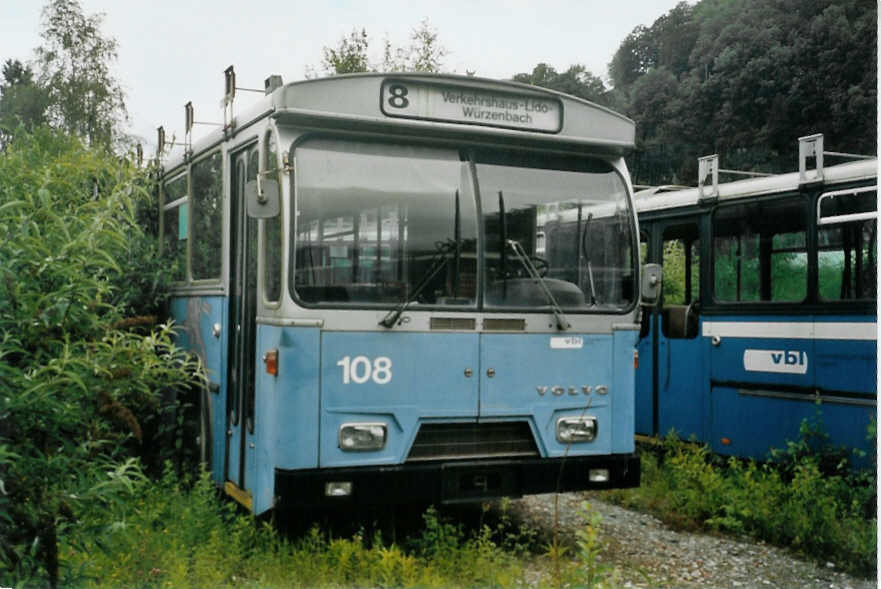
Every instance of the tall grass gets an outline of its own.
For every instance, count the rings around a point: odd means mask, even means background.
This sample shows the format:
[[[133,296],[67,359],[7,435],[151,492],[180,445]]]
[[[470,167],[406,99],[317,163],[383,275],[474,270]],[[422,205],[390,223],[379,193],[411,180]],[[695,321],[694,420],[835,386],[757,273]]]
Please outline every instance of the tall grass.
[[[205,474],[187,488],[170,467],[160,482],[139,484],[127,505],[82,515],[84,536],[62,547],[64,585],[87,587],[324,587],[332,586],[425,587],[522,586],[525,571],[516,554],[503,548],[487,525],[468,535],[458,526],[444,520],[433,509],[425,513],[422,533],[403,546],[359,534],[346,538],[335,538],[316,527],[298,539],[286,539],[270,524],[241,513],[233,503],[219,499],[210,478]]]
[[[821,451],[807,451],[802,441],[795,442],[785,451],[776,453],[775,460],[763,463],[715,456],[704,446],[681,442],[672,435],[666,439],[661,451],[642,451],[642,487],[635,489],[609,491],[604,497],[626,507],[653,512],[667,523],[679,528],[716,530],[748,535],[780,546],[789,547],[822,561],[833,561],[846,570],[860,574],[873,574],[876,568],[877,550],[877,517],[875,511],[876,486],[874,472],[853,470],[845,460],[829,466],[828,454]],[[802,434],[808,434],[811,428],[805,426]]]

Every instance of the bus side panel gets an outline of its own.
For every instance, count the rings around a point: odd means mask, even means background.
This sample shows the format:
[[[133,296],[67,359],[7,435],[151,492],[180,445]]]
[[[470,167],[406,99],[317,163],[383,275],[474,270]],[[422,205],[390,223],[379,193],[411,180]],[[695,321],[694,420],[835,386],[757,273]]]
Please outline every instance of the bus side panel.
[[[703,338],[668,338],[662,332],[659,336],[657,361],[658,363],[658,435],[664,436],[674,429],[679,438],[703,440],[705,435],[704,426],[704,406],[706,377],[703,367]]]
[[[211,430],[208,435],[212,443],[210,468],[213,480],[219,485],[223,483],[223,469],[226,447],[223,433],[226,429],[226,392],[227,330],[222,329],[218,337],[213,334],[214,325],[227,325],[227,306],[225,297],[211,296],[213,297],[173,297],[170,304],[170,315],[179,328],[177,342],[179,346],[196,354],[200,357],[207,371],[209,382],[214,390],[203,397],[208,401],[208,413]]]
[[[653,343],[656,319],[654,313],[642,321],[650,321],[651,325],[646,335],[640,339],[636,345],[638,356],[638,366],[635,376],[635,432],[644,435],[654,435],[653,414],[654,399],[653,390],[653,371],[654,364]],[[642,313],[650,313],[647,308]]]
[[[829,434],[834,446],[844,445],[853,448],[872,449],[866,440],[867,427],[871,418],[875,415],[875,408],[828,402],[817,404],[808,398],[794,399],[754,396],[741,389],[729,387],[713,387],[712,393],[713,431],[710,442],[713,452],[767,460],[770,448],[785,449],[787,440],[796,441],[800,436],[800,429],[803,419],[815,424],[821,418],[823,431]]]
[[[877,323],[868,320],[856,321],[854,317],[827,317],[818,319],[815,329],[818,333],[818,338],[815,342],[815,369],[816,386],[822,391],[861,393],[875,400],[877,396],[876,386],[877,350]],[[839,331],[838,337],[852,337],[855,339],[837,339],[823,338],[822,335],[831,335],[830,331]]]
[[[564,455],[609,454],[612,448],[613,425],[610,399],[622,394],[632,396],[632,378],[627,391],[623,390],[613,382],[613,336],[567,333],[563,335],[533,334],[481,334],[481,419],[521,417],[534,420],[540,450],[545,457],[559,457]],[[583,415],[597,417],[597,437],[594,441],[568,445],[556,440],[556,422],[563,417],[578,417]],[[629,352],[631,372],[633,352],[632,340]],[[596,389],[605,386],[607,394],[597,394]],[[632,437],[632,423],[628,429]]]
[[[713,317],[712,325],[703,331],[705,336],[711,331],[719,337],[718,345],[710,344],[711,382],[711,416],[709,442],[714,452],[761,459],[767,458],[770,447],[784,448],[787,440],[797,440],[801,420],[816,413],[807,397],[814,384],[813,340],[804,336],[810,332],[814,319],[809,316],[799,317],[797,321],[787,321],[790,317],[757,316]]]
[[[257,356],[258,366],[258,383],[265,383],[266,398],[265,402],[258,398],[258,418],[262,414],[268,430],[265,439],[277,454],[271,458],[275,467],[285,469],[317,468],[318,464],[319,432],[320,332],[319,328],[288,327],[284,328],[261,325],[259,332],[260,336]],[[279,353],[277,378],[267,374],[261,358],[263,353],[277,347]]]
[[[637,343],[638,331],[634,330],[617,330],[613,332],[614,338],[614,381],[612,388],[611,408],[612,412],[612,452],[617,454],[634,452],[635,448],[634,436],[635,418],[635,383],[636,371],[633,364],[634,349]]]
[[[318,442],[320,331],[316,328],[281,327],[258,323],[256,357],[256,397],[254,434],[248,434],[247,480],[254,500],[254,513],[258,514],[273,507],[275,485],[274,474],[276,468],[293,469],[317,468],[318,464]],[[263,356],[274,350],[278,351],[278,376],[267,374]]]
[[[421,419],[474,420],[477,416],[478,335],[463,333],[344,332],[323,332],[321,346],[321,434],[319,463],[321,467],[353,466],[402,463],[415,437]],[[339,430],[344,423],[384,423],[387,428],[387,440],[383,449],[374,451],[344,451],[339,448]]]
[[[802,336],[811,331],[813,318],[809,316],[800,317],[798,321],[787,321],[786,318],[757,316],[753,317],[739,317],[734,320],[722,318],[712,320],[710,328],[721,333],[719,344],[711,348],[711,378],[713,383],[741,383],[760,389],[765,385],[806,390],[812,389],[814,383],[813,340]],[[704,335],[709,332],[705,326]]]

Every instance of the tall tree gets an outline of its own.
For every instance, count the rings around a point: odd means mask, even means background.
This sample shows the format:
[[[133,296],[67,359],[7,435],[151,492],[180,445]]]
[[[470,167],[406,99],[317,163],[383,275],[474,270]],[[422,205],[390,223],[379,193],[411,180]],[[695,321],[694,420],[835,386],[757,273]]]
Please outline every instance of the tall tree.
[[[531,73],[519,73],[512,77],[515,81],[552,89],[605,105],[610,104],[610,98],[608,94],[608,90],[602,80],[587,70],[585,66],[580,64],[574,64],[562,73],[557,72],[552,66],[544,63],[538,63]]]
[[[366,31],[363,27],[360,31],[353,29],[349,35],[342,37],[336,48],[323,47],[323,57],[321,65],[325,72],[329,74],[338,74],[356,73],[369,71],[369,65],[367,53],[369,43]]]
[[[427,19],[423,19],[418,26],[411,31],[409,46],[395,48],[387,38],[384,43],[382,60],[378,63],[371,63],[369,56],[370,43],[366,30],[354,28],[348,35],[342,37],[336,47],[324,47],[321,68],[323,74],[332,75],[373,71],[400,72],[404,71],[437,73],[442,70],[442,61],[448,52],[440,42],[438,32],[432,27]],[[307,71],[307,77],[314,75],[314,71],[311,67]]]
[[[609,66],[615,94],[620,100],[619,108],[638,123],[635,181],[643,183],[693,182],[696,157],[719,152],[725,167],[776,173],[793,170],[796,164],[795,138],[820,131],[826,135],[826,143],[837,151],[872,153],[876,152],[877,56],[877,4],[858,0],[703,0],[692,6],[682,3],[647,27],[637,27],[622,43]]]
[[[40,85],[46,90],[48,97],[47,117],[51,124],[67,132],[84,138],[89,144],[109,148],[123,139],[122,126],[127,120],[123,89],[110,70],[117,57],[117,43],[114,38],[104,36],[101,31],[103,14],[85,15],[78,0],[50,0],[42,12],[43,29],[41,35],[44,43],[36,49]]]
[[[4,149],[13,136],[16,129],[20,127],[29,132],[45,122],[46,96],[44,91],[35,83],[33,70],[18,60],[8,59],[4,64],[2,70],[2,82],[0,82],[0,149]]]

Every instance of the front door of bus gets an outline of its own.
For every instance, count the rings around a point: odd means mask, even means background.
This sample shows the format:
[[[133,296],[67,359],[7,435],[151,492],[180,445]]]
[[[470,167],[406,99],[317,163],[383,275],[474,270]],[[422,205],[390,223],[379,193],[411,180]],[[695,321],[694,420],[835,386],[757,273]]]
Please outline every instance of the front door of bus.
[[[256,145],[232,156],[231,218],[230,229],[230,274],[229,315],[232,328],[229,344],[227,391],[227,443],[225,479],[241,489],[245,488],[246,429],[253,433],[254,422],[257,260],[257,220],[248,216],[244,199],[244,189],[246,182],[256,178],[258,167],[258,152]]]
[[[672,429],[683,439],[694,435],[703,440],[704,395],[702,386],[704,374],[699,333],[700,254],[699,219],[681,219],[659,221],[652,225],[649,237],[649,260],[663,265],[663,292],[660,306],[651,310],[645,335],[638,346],[640,364],[637,376],[637,433],[665,435]]]

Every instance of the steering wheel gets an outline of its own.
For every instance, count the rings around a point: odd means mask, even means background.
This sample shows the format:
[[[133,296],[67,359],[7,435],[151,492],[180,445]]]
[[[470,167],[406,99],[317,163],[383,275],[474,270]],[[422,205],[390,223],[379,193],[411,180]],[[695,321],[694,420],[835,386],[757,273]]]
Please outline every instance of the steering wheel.
[[[529,257],[529,258],[539,275],[539,276],[544,277],[546,276],[549,270],[549,264],[547,260],[543,258],[534,255]]]

